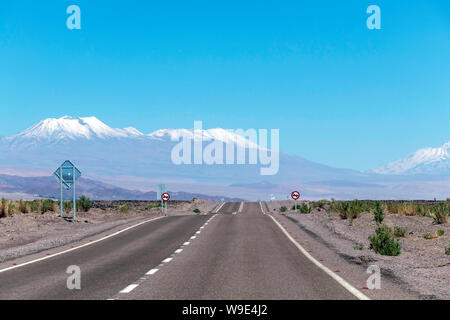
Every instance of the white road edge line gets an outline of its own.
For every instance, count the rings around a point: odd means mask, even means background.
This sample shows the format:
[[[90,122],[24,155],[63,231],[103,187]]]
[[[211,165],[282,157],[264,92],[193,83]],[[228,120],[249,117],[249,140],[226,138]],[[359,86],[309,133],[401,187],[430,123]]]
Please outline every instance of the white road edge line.
[[[138,284],[131,284],[121,291],[119,292],[122,293],[129,293],[135,289],[137,286],[138,288]]]
[[[158,218],[153,218],[139,223],[118,231],[112,234],[85,244],[60,252],[43,257],[23,263],[3,269],[0,270],[0,273],[25,266],[34,263],[52,258],[81,248],[89,246],[104,240],[108,239],[124,232],[139,226],[149,222],[163,218],[165,217],[156,217]]]
[[[177,254],[182,252],[184,250],[182,249],[178,249],[174,252],[176,253],[177,253]]]
[[[190,242],[186,242],[182,245],[186,246],[190,244]]]
[[[145,274],[147,275],[152,275],[156,273],[156,272],[160,270],[158,269],[152,269]]]
[[[165,263],[168,263],[174,259],[172,258],[167,258],[161,262]]]
[[[245,202],[241,202],[238,212],[241,213],[243,209],[244,203]]]
[[[263,211],[262,202],[259,202],[261,209],[262,213],[265,214],[266,214],[264,210]]]
[[[219,209],[215,210],[215,213],[219,213],[217,212],[222,208],[225,203],[224,201],[218,208]]]
[[[355,288],[350,284],[344,280],[344,279],[337,275],[310,255],[301,245],[297,243],[283,227],[279,224],[277,220],[270,215],[268,215],[282,231],[287,237],[299,250],[304,255],[312,262],[326,273],[335,280],[357,298],[361,300],[370,300],[370,298],[365,295]]]

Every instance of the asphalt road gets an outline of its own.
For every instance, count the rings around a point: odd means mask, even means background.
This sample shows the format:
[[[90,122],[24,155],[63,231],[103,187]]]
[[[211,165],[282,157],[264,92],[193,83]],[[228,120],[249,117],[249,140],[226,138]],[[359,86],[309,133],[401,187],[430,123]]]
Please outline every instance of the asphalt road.
[[[269,216],[263,214],[259,203],[225,203],[216,215],[174,216],[150,222],[116,236],[68,253],[15,269],[0,273],[0,299],[210,299],[356,299],[353,295],[311,262],[290,242]],[[81,270],[81,290],[69,290],[66,286],[67,277],[66,270],[69,265],[78,265]]]

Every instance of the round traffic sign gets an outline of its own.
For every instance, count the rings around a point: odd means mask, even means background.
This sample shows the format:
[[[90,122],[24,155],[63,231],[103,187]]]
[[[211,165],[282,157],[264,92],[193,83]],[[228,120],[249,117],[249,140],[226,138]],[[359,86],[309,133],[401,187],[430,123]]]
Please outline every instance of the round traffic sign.
[[[169,193],[164,193],[161,195],[161,199],[165,202],[168,202],[170,200],[170,196]]]
[[[292,199],[297,200],[300,198],[300,193],[297,191],[293,191],[291,194]]]

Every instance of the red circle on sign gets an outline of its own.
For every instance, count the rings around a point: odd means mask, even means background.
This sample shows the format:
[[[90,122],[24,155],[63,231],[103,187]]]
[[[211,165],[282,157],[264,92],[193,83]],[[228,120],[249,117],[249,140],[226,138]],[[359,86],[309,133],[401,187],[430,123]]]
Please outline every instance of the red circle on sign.
[[[295,200],[298,200],[300,197],[300,193],[298,191],[294,191],[291,193],[291,197]]]
[[[170,199],[170,195],[168,193],[164,193],[161,195],[161,199],[165,202],[168,202]]]

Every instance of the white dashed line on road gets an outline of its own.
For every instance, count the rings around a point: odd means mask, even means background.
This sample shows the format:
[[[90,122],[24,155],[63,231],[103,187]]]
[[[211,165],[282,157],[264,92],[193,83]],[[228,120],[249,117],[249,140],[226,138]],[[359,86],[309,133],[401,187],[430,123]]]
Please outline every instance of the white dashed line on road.
[[[137,286],[138,288],[138,284],[131,284],[121,291],[119,292],[122,293],[129,293],[135,289]]]
[[[145,274],[147,275],[152,275],[156,273],[156,272],[160,270],[158,269],[152,269]]]
[[[178,249],[174,252],[177,254],[183,251],[183,249]]]
[[[186,242],[182,245],[186,246],[190,244],[190,242]]]
[[[174,259],[172,258],[167,258],[161,262],[165,263],[168,263]]]

